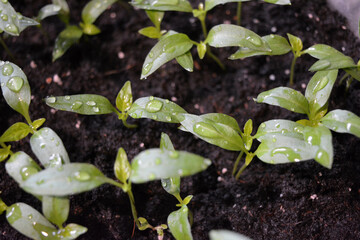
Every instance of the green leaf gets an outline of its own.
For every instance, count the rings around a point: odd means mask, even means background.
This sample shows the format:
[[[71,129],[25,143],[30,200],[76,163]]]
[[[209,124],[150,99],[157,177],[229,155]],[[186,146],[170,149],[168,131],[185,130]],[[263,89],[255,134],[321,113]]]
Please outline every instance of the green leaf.
[[[90,24],[94,23],[99,16],[110,6],[118,0],[91,0],[91,1],[87,3],[85,7],[83,8],[81,17],[82,17],[83,22],[86,24]]]
[[[5,148],[0,148],[0,162],[1,162],[7,159],[7,158],[11,153],[11,147],[10,145]]]
[[[121,89],[118,94],[116,100],[116,106],[122,113],[129,111],[131,107],[133,102],[133,98],[131,86],[131,82],[129,81],[127,81]]]
[[[231,46],[239,47],[243,47],[252,49],[260,51],[266,51],[270,52],[271,50],[268,45],[260,36],[253,32],[243,27],[235,25],[227,24],[221,24],[214,27],[210,30],[207,38],[204,43],[208,43],[211,46],[219,48],[220,47],[233,47]]]
[[[41,118],[36,120],[35,120],[32,125],[32,127],[36,130],[43,125],[43,124],[46,120],[45,118]]]
[[[233,151],[241,151],[246,150],[242,139],[236,130],[234,130],[232,126],[222,123],[222,119],[218,122],[208,119],[207,116],[198,116],[190,114],[184,114],[185,119],[181,123],[182,127],[183,127],[194,135],[207,142],[214,145],[221,147],[221,148]]]
[[[306,53],[317,59],[320,59],[316,63],[311,66],[310,71],[315,71],[326,70],[339,69],[355,67],[358,66],[354,63],[353,59],[345,55],[333,48],[327,45],[323,44],[317,44],[305,50],[304,53]]]
[[[178,210],[173,212],[169,215],[167,220],[169,228],[172,234],[176,240],[192,240],[193,238],[191,232],[191,227],[188,218],[188,206],[184,205]]]
[[[142,152],[135,157],[132,162],[131,167],[132,170],[130,180],[135,183],[143,183],[148,181],[157,180],[162,178],[179,177],[192,175],[204,170],[211,164],[211,161],[202,157],[201,156],[183,151],[165,151],[161,149],[150,149]]]
[[[249,119],[246,123],[244,127],[243,142],[244,140],[245,148],[248,150],[250,150],[253,142],[253,137],[251,135],[253,128],[253,123],[251,119]]]
[[[37,173],[41,170],[40,166],[34,161],[33,162],[32,158],[25,153],[21,151],[12,155],[10,159],[6,162],[5,167],[8,174],[20,185],[24,183],[29,177]]]
[[[203,59],[206,53],[207,49],[207,47],[205,43],[201,42],[198,46],[197,44],[197,51],[200,59]]]
[[[58,16],[59,16],[60,20],[64,22],[67,26],[69,24],[70,12],[69,7],[66,1],[67,0],[52,0],[52,3],[61,7],[61,9]]]
[[[192,12],[192,8],[190,2],[187,0],[132,0],[131,3],[134,7],[147,10],[166,11],[173,11],[188,12]]]
[[[53,4],[48,4],[41,8],[38,14],[37,19],[42,20],[50,16],[53,16],[59,14],[60,10],[61,10],[61,6],[60,6]]]
[[[114,167],[114,169],[115,175],[120,182],[125,183],[126,183],[130,176],[131,172],[131,167],[126,153],[124,149],[123,148],[119,148],[115,162]]]
[[[0,61],[0,72],[1,70],[0,77],[1,87],[3,95],[8,105],[16,111],[23,115],[26,119],[30,119],[28,111],[31,98],[31,92],[30,88],[29,83],[26,76],[22,70],[16,65],[12,63]]]
[[[296,52],[300,52],[303,48],[303,44],[301,39],[293,35],[288,33],[287,35],[291,46],[293,51]]]
[[[29,125],[26,124],[21,122],[18,122],[9,127],[3,134],[0,138],[0,142],[7,142],[18,141],[24,138],[32,131]]]
[[[201,115],[201,117],[215,122],[218,123],[220,123],[232,128],[233,129],[238,132],[241,132],[241,130],[236,120],[232,117],[228,115],[220,113],[207,113],[209,114],[205,114]]]
[[[92,24],[80,23],[80,27],[81,27],[84,34],[89,35],[96,35],[100,33],[101,31],[96,25]]]
[[[322,71],[316,72],[309,82],[305,92],[305,96],[309,103],[309,110],[310,116],[315,116],[318,111],[327,103],[335,82],[338,74],[338,70],[330,70],[328,71]]]
[[[59,167],[64,164],[70,163],[69,157],[67,152],[60,137],[50,128],[45,127],[34,133],[30,139],[31,148],[34,153],[45,168],[54,167]]]
[[[360,118],[352,112],[344,110],[333,110],[326,115],[321,119],[321,123],[328,128],[336,132],[341,133],[347,133],[352,134],[360,138]]]
[[[4,1],[0,1],[1,16],[0,19],[0,31],[3,31],[11,35],[15,36],[19,36],[20,32],[22,32],[26,27],[31,26],[35,26],[39,24],[38,22],[30,18],[25,17],[23,16],[19,13],[17,13],[8,0]]]
[[[52,60],[53,62],[59,58],[73,45],[80,39],[83,34],[83,33],[82,29],[77,26],[71,25],[69,25],[60,33],[55,42],[55,45],[52,54]]]
[[[48,168],[28,178],[21,186],[23,188],[27,191],[33,194],[51,196],[64,196],[76,194],[87,191],[89,191],[107,182],[108,180],[99,169],[98,169],[93,165],[85,163],[70,163],[62,166],[58,168]]]
[[[51,222],[55,224],[60,228],[62,228],[62,224],[67,220],[69,213],[70,206],[70,202],[68,198],[65,198],[44,196],[42,199],[42,210],[44,214],[45,217]]]
[[[360,81],[360,71],[359,67],[354,68],[356,67],[352,68],[347,68],[342,70],[346,71],[346,73],[350,74],[350,76],[359,81]]]
[[[164,12],[162,11],[156,11],[148,10],[146,11],[145,11],[147,15],[153,24],[155,25],[156,29],[159,29],[160,31],[160,27],[164,14]]]
[[[0,199],[0,214],[1,216],[3,212],[6,211],[7,207],[8,208],[6,204],[3,202],[1,198]]]
[[[169,137],[166,133],[161,133],[160,148],[161,149],[163,150],[174,151],[175,149]]]
[[[291,5],[291,1],[289,0],[263,0],[264,2],[280,5]]]
[[[152,26],[148,26],[150,27],[146,27],[139,30],[139,32],[140,34],[145,36],[149,38],[156,39],[160,38],[162,35],[160,31],[156,28]]]
[[[323,166],[327,168],[331,169],[333,161],[333,153],[332,136],[330,130],[323,126],[313,127],[306,126],[304,129],[304,137],[308,144],[316,148],[316,153],[314,157],[315,160]]]
[[[86,232],[87,232],[87,228],[80,225],[74,224],[73,223],[71,224],[66,225],[66,227],[58,231],[57,236],[59,236],[59,239],[73,240],[74,239],[79,238],[77,237]]]
[[[64,111],[68,111],[86,115],[96,115],[107,114],[115,112],[115,110],[113,106],[107,98],[99,95],[91,94],[78,94],[80,95],[62,96],[55,97],[53,96],[45,98],[45,101],[48,106]]]
[[[293,89],[286,87],[279,87],[261,93],[257,96],[256,101],[256,102],[261,103],[265,103],[276,106],[279,106],[288,110],[299,113],[308,114],[309,112],[309,106],[307,99],[299,92]]]
[[[192,55],[190,51],[189,51],[184,54],[177,57],[176,56],[176,60],[186,71],[193,72],[193,65],[194,67],[193,59]]]
[[[265,140],[272,140],[274,135],[278,135],[285,136],[298,139],[303,140],[303,130],[304,126],[298,123],[292,121],[286,120],[268,120],[270,121],[263,122],[259,127],[257,132],[254,137],[258,139],[261,142]]]
[[[251,1],[249,0],[205,0],[205,11],[209,11],[210,10],[216,6],[218,5],[227,3],[232,2],[242,2]]]
[[[210,238],[210,240],[251,240],[251,239],[241,234],[237,233],[227,230],[211,230],[209,234]]]
[[[283,55],[291,51],[291,47],[288,42],[285,38],[278,35],[270,34],[272,35],[263,36],[262,38],[268,45],[271,50],[272,51],[266,51],[256,50],[248,48],[241,48],[235,53],[228,58],[232,60],[238,59],[241,59],[253,56],[264,55]]]
[[[170,101],[159,98],[154,97],[145,97],[137,99],[132,105],[128,113],[133,118],[149,118],[160,122],[179,123],[183,118],[183,114],[187,112],[182,108],[176,104]]]
[[[141,76],[141,80],[147,77],[155,71],[164,64],[175,58],[180,56],[184,54],[190,50],[193,45],[192,41],[191,41],[187,35],[179,33],[174,34],[169,34],[161,38],[158,42],[151,50],[147,56],[144,62]]]
[[[7,220],[12,227],[22,234],[32,239],[39,240],[43,239],[47,235],[52,235],[52,232],[56,232],[57,230],[44,216],[35,209],[28,205],[24,203],[19,202],[10,206],[7,208],[6,217]],[[41,230],[38,228],[42,228]]]

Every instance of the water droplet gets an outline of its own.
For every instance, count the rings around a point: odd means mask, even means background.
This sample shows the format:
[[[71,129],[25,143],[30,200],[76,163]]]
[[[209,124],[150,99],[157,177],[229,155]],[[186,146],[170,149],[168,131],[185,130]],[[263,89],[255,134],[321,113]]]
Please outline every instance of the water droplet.
[[[277,154],[281,154],[285,155],[290,162],[294,162],[296,158],[299,162],[301,157],[300,154],[296,153],[292,148],[286,147],[280,147],[272,150],[270,154],[272,157]]]
[[[64,96],[65,100],[70,100],[72,98],[69,96],[65,96],[65,98]]]
[[[154,173],[151,173],[149,176],[149,180],[155,180],[156,176]]]
[[[43,149],[47,146],[46,145],[45,143],[40,143],[40,148]]]
[[[193,127],[194,132],[203,137],[210,138],[216,138],[220,135],[219,134],[215,127],[212,125],[208,123],[202,122],[197,122]]]
[[[10,78],[7,83],[6,85],[11,91],[15,92],[19,92],[21,89],[24,83],[24,80],[20,77],[16,76],[11,78]]]
[[[56,143],[56,146],[59,146],[60,144],[60,142],[58,140]]]
[[[77,110],[84,104],[82,102],[78,101],[74,102],[71,106],[71,109],[73,110]]]
[[[179,157],[179,153],[176,151],[171,151],[169,155],[171,159],[172,158],[178,158]]]
[[[155,163],[156,165],[160,165],[161,164],[161,160],[162,159],[159,158],[155,159]]]
[[[165,48],[164,51],[166,53],[171,53],[175,52],[176,48],[175,47],[171,47],[169,48]]]
[[[258,47],[260,47],[262,45],[262,41],[261,38],[255,35],[253,36],[249,36],[245,39],[249,41],[254,45]]]
[[[272,142],[276,142],[277,140],[278,139],[274,138],[273,137]]]
[[[2,15],[0,16],[3,21],[8,21],[8,15],[4,14],[0,14]]]
[[[183,171],[184,170],[180,169],[179,168],[178,173],[181,177],[183,175]]]
[[[265,123],[261,123],[260,126],[260,128],[265,128],[266,126],[266,124]]]
[[[210,165],[212,164],[210,163],[212,163],[210,159],[204,159],[204,163],[206,166],[206,167]]]
[[[275,126],[276,128],[280,128],[280,123],[276,123]]]
[[[59,156],[61,155],[57,153],[55,154],[56,153],[52,154],[49,158],[49,165],[52,167],[56,167],[61,166],[64,162],[61,156]]]
[[[165,101],[166,104],[169,104],[170,102],[167,98]]]
[[[47,98],[46,99],[46,103],[47,103],[51,104],[56,102],[56,97],[49,97]]]
[[[173,121],[171,120],[173,119],[169,116],[166,116],[166,120],[169,122]]]
[[[1,0],[1,2],[5,4],[8,3],[8,0]]]
[[[38,171],[38,169],[32,166],[26,166],[22,168],[21,167],[20,174],[21,176],[23,181],[27,180],[30,176],[37,173]]]
[[[347,123],[346,126],[347,131],[351,131],[352,124],[351,123]]]
[[[298,133],[302,133],[302,128],[300,127],[294,127],[294,131]]]
[[[93,101],[88,101],[85,103],[89,106],[94,106],[97,104]]]
[[[314,88],[314,91],[315,93],[323,89],[327,85],[329,81],[328,77],[324,76],[326,77],[324,77],[317,82]]]
[[[29,218],[31,220],[33,217],[32,213],[31,215],[30,213],[28,216],[28,220]]]
[[[167,186],[167,181],[161,181],[162,185],[162,187],[166,188]]]
[[[157,115],[153,114],[155,115],[152,115],[152,119],[155,120],[157,120],[158,116],[157,118]]]
[[[329,61],[325,60],[320,60],[315,63],[316,65],[316,69],[317,71],[324,70],[330,66],[331,64]]]
[[[161,101],[154,99],[156,100],[152,100],[147,103],[145,109],[149,112],[153,113],[157,112],[161,110],[163,106],[163,103]]]
[[[155,57],[154,56],[153,50],[152,52],[151,50],[148,56],[151,58]]]
[[[15,34],[18,34],[19,32],[18,28],[13,24],[6,24],[5,29],[5,31]]]
[[[154,100],[154,98],[155,97],[151,96],[149,98],[150,101]]]
[[[14,224],[17,220],[21,219],[22,215],[21,208],[20,210],[19,204],[13,204],[13,205],[8,208],[10,209],[7,209],[7,213],[6,216],[7,220],[10,224]]]
[[[40,185],[44,183],[44,180],[40,180],[35,183],[38,185]]]
[[[153,63],[151,62],[149,63],[148,63],[144,66],[143,67],[142,71],[142,75],[145,75],[149,73],[153,65]]]
[[[101,110],[97,107],[94,107],[92,108],[95,113],[97,113]]]
[[[79,181],[88,181],[91,177],[87,172],[81,171],[77,171],[79,172],[75,172],[74,175],[75,179]]]

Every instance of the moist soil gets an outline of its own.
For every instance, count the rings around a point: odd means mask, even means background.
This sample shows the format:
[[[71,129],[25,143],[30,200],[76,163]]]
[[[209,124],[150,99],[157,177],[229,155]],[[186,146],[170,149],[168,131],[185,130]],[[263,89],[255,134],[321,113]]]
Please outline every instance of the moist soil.
[[[44,125],[53,128],[62,139],[72,162],[84,162],[94,164],[108,176],[114,178],[113,166],[118,147],[124,147],[130,160],[141,151],[159,146],[161,132],[168,133],[176,149],[189,151],[211,159],[213,164],[204,172],[182,179],[181,191],[183,197],[190,195],[194,196],[189,206],[195,219],[191,229],[195,240],[208,239],[208,232],[213,229],[230,229],[255,239],[360,239],[360,189],[359,140],[351,135],[333,133],[334,163],[330,171],[312,160],[295,164],[269,165],[255,159],[237,181],[232,177],[231,172],[237,153],[224,150],[195,138],[190,134],[177,129],[178,125],[162,123],[146,119],[128,120],[139,125],[137,129],[128,129],[113,115],[85,116],[51,109],[44,104],[43,98],[50,95],[56,96],[86,93],[107,96],[113,103],[119,90],[127,80],[131,80],[134,99],[146,96],[155,96],[172,100],[190,113],[201,114],[214,112],[227,114],[235,118],[242,127],[250,117],[254,122],[254,130],[264,121],[275,119],[299,120],[305,116],[263,104],[256,104],[253,100],[259,93],[280,86],[288,86],[291,54],[269,57],[262,56],[233,61],[226,59],[237,49],[227,48],[212,50],[226,64],[226,71],[222,71],[211,59],[199,60],[193,48],[195,67],[193,74],[185,71],[174,61],[168,63],[143,81],[139,80],[143,61],[156,40],[146,38],[137,33],[138,29],[152,25],[142,10],[135,10],[125,3],[112,5],[96,22],[102,31],[99,35],[84,38],[56,62],[51,63],[51,54],[56,36],[65,27],[56,16],[43,21],[44,35],[38,27],[29,28],[18,37],[8,37],[6,42],[29,79],[32,91],[32,101],[29,112],[33,120],[44,116],[47,120]],[[242,25],[262,35],[274,33],[284,36],[288,33],[298,36],[303,40],[305,48],[317,43],[327,44],[357,60],[360,55],[358,39],[347,29],[345,19],[327,7],[325,0],[309,1],[293,0],[292,6],[277,6],[256,1],[243,3]],[[76,223],[88,227],[88,232],[77,239],[107,240],[112,239],[157,239],[156,232],[135,230],[129,202],[126,194],[122,190],[109,185],[103,185],[95,190],[70,197],[71,207],[68,223]],[[154,226],[165,223],[170,212],[176,210],[176,199],[163,190],[159,181],[133,186],[138,214],[146,218]],[[360,84],[354,81],[348,91],[338,81],[330,98],[329,109],[346,109],[360,116]],[[41,211],[41,202],[22,190],[6,173],[3,162],[0,166],[0,184],[1,198],[9,205],[18,202],[25,202]],[[162,28],[188,34],[191,39],[198,41],[203,39],[200,23],[189,13],[166,13]],[[216,8],[207,15],[208,28],[221,23],[235,23],[236,3],[230,3]],[[308,56],[303,56],[297,62],[294,88],[303,92],[312,75],[308,70],[315,60]],[[8,107],[1,95],[0,100],[0,133],[12,124],[23,120],[20,115]],[[50,1],[38,0],[12,1],[14,8],[27,16],[35,16],[40,8]],[[0,218],[0,239],[18,240],[27,239],[8,225],[4,213]],[[72,22],[80,22],[81,10],[87,1],[69,0]],[[13,151],[25,151],[35,158],[31,151],[28,137],[11,145]],[[4,51],[0,50],[1,60],[11,60]],[[174,239],[166,229],[164,239]]]

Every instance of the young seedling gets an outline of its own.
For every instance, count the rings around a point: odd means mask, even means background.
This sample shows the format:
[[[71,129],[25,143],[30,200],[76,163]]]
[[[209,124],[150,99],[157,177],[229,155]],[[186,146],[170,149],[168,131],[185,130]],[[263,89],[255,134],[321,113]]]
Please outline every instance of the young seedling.
[[[39,22],[48,17],[56,15],[66,24],[69,24],[69,20],[70,16],[69,17],[70,12],[69,7],[66,1],[67,0],[52,0],[52,4],[48,4],[41,8],[36,19]]]

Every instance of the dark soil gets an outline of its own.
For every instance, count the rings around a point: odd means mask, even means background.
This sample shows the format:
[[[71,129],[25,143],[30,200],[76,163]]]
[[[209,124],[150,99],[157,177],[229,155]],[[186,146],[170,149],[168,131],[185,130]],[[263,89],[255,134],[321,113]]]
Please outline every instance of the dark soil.
[[[226,59],[235,49],[213,49],[228,68],[222,72],[212,60],[199,60],[194,49],[195,70],[192,74],[187,72],[174,62],[168,63],[144,81],[139,80],[143,60],[156,41],[140,36],[137,32],[140,28],[152,25],[143,12],[126,5],[115,4],[95,22],[103,32],[99,35],[82,39],[81,43],[73,47],[58,61],[51,63],[51,53],[56,36],[64,27],[55,16],[43,21],[43,27],[48,35],[47,39],[38,28],[29,28],[18,37],[7,38],[6,42],[18,59],[18,64],[28,76],[33,97],[30,109],[32,119],[43,117],[47,119],[45,125],[55,130],[63,140],[72,162],[85,162],[94,164],[108,176],[114,178],[113,165],[118,147],[124,147],[130,159],[143,150],[159,146],[160,135],[163,131],[171,137],[176,149],[189,151],[212,159],[213,163],[206,171],[182,180],[182,196],[195,195],[190,205],[194,218],[192,232],[195,240],[208,239],[208,232],[213,229],[228,229],[242,233],[254,239],[360,239],[360,188],[359,139],[345,134],[333,134],[335,156],[333,168],[329,171],[312,160],[296,164],[268,165],[256,159],[246,170],[238,181],[232,179],[231,172],[237,153],[224,150],[195,138],[190,134],[178,130],[176,124],[167,124],[143,119],[130,121],[140,125],[136,130],[125,128],[115,115],[87,116],[52,110],[43,103],[42,99],[49,95],[65,95],[88,93],[103,95],[114,101],[118,91],[127,80],[131,80],[134,98],[152,95],[173,100],[190,113],[198,114],[214,112],[225,113],[236,118],[241,127],[250,118],[254,120],[255,130],[263,120],[284,119],[297,120],[302,116],[274,107],[254,103],[253,98],[263,91],[288,84],[291,55],[268,57],[256,57],[243,60],[231,61]],[[345,19],[327,8],[325,0],[309,1],[293,0],[293,6],[279,6],[257,2],[243,3],[243,26],[263,35],[274,33],[284,36],[288,33],[299,36],[303,40],[305,48],[317,43],[328,44],[357,60],[360,55],[360,44],[354,35],[347,29]],[[104,185],[92,191],[71,197],[71,210],[68,222],[78,223],[88,228],[88,232],[79,238],[96,240],[131,239],[134,224],[127,196],[121,190],[109,185]],[[168,214],[176,209],[176,199],[163,190],[159,181],[133,186],[138,213],[155,226],[166,222]],[[347,109],[360,116],[360,83],[354,82],[347,93],[343,85],[337,83],[332,94],[329,109]],[[1,198],[9,205],[16,202],[26,202],[41,211],[41,203],[20,189],[6,173],[2,163],[0,169],[0,184]],[[203,39],[199,22],[186,13],[167,13],[164,20],[163,29],[171,29],[188,34],[191,38],[198,41]],[[236,4],[231,3],[216,8],[208,14],[208,28],[224,22],[235,23]],[[312,74],[307,70],[315,60],[305,55],[297,63],[294,88],[303,92]],[[24,121],[20,115],[8,107],[1,95],[0,100],[0,133],[16,121]],[[34,16],[41,7],[51,1],[39,0],[12,1],[15,8],[26,16]],[[0,218],[0,239],[13,240],[27,239],[9,226],[3,214]],[[69,0],[73,22],[79,22],[81,10],[87,0]],[[22,150],[30,154],[29,137],[11,146],[14,151]],[[155,232],[135,230],[134,239],[156,239]],[[53,78],[57,74],[63,83],[46,82],[46,78]],[[10,60],[4,51],[0,50],[0,59]],[[166,231],[164,239],[173,239],[170,233]]]

